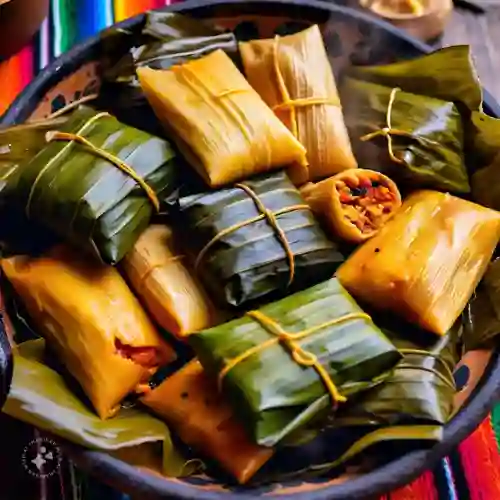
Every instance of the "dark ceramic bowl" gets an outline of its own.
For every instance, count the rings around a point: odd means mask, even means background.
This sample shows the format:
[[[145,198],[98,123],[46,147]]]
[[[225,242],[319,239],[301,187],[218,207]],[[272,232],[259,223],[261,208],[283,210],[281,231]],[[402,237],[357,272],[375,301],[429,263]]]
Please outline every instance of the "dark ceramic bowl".
[[[457,414],[446,427],[443,441],[430,450],[409,453],[396,460],[362,475],[347,475],[304,481],[289,481],[257,487],[236,488],[221,483],[208,476],[199,476],[182,479],[168,479],[100,452],[86,450],[63,442],[64,449],[79,467],[122,491],[132,494],[134,498],[233,499],[279,496],[283,500],[342,500],[375,496],[410,482],[448,453],[476,428],[500,396],[500,362],[498,350],[471,351],[462,359],[457,369],[457,384],[460,390],[455,399]],[[193,0],[168,9],[206,18],[217,18],[217,23],[242,30],[255,36],[270,37],[273,33],[300,29],[311,23],[319,23],[322,27],[329,55],[336,70],[352,64],[376,64],[417,57],[429,51],[429,47],[382,21],[359,12],[327,3],[308,0],[275,0],[269,1],[237,0]],[[84,94],[95,92],[99,85],[97,61],[100,49],[100,39],[96,37],[78,46],[55,61],[23,92],[4,116],[2,122],[7,125],[45,116]],[[485,112],[500,117],[500,108],[486,93]],[[121,27],[130,27],[142,21],[142,16],[123,22]]]

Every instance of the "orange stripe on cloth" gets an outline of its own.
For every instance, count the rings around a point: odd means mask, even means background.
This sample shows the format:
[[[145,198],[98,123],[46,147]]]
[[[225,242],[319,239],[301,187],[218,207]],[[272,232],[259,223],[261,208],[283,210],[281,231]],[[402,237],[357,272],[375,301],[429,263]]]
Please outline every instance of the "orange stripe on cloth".
[[[383,497],[379,500],[384,500],[388,499],[393,500],[439,500],[439,496],[434,483],[432,472],[425,472],[416,480],[410,484],[394,491],[388,496]]]
[[[464,472],[469,486],[470,500],[493,500],[500,499],[500,456],[496,444],[496,440],[491,421],[491,416],[488,416],[481,424],[476,431],[459,445],[461,460]]]
[[[164,0],[160,2],[157,0],[114,0],[115,21],[118,22],[152,9],[160,7],[166,4]]]
[[[12,102],[23,89],[33,78],[33,53],[31,47],[27,46],[17,54],[9,59],[0,64],[0,82],[2,82],[2,87],[0,91],[0,115],[6,111]]]

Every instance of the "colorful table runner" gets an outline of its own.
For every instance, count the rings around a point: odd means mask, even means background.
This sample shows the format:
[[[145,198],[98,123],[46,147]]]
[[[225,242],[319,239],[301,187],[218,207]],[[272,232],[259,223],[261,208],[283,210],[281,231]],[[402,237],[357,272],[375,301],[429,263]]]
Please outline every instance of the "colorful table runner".
[[[10,59],[0,64],[0,80],[2,84],[2,90],[0,94],[0,115],[4,112],[18,93],[28,84],[41,68],[45,67],[53,58],[70,49],[73,45],[112,24],[142,12],[173,3],[168,0],[50,0],[50,14],[31,44]],[[500,455],[498,441],[500,434],[500,406],[498,406],[470,437],[463,442],[450,456],[442,460],[434,470],[427,472],[411,484],[384,496],[380,500],[500,500]],[[99,485],[88,498],[94,500],[102,495],[97,493]],[[109,491],[104,489],[103,497],[110,498]]]

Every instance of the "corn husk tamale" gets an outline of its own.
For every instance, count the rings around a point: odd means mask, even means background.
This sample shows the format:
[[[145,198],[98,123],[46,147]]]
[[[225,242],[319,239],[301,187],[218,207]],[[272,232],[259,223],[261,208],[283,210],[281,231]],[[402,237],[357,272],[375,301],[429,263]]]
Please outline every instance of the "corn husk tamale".
[[[99,256],[103,261],[113,264],[119,261],[134,244],[141,233],[148,225],[152,215],[157,210],[150,196],[160,198],[176,189],[176,159],[173,151],[166,141],[122,124],[106,113],[102,114],[88,108],[81,108],[74,112],[66,124],[60,128],[59,140],[53,140],[33,158],[22,165],[7,181],[5,192],[13,202],[13,208],[24,211],[26,217],[47,227],[62,238]],[[111,155],[115,163],[107,159],[103,155]],[[81,144],[86,140],[90,144]],[[127,173],[124,168],[133,171]]]
[[[157,116],[186,158],[210,187],[217,187],[247,178],[252,175],[271,170],[293,163],[306,164],[305,149],[300,143],[266,105],[226,54],[220,49],[199,59],[162,71],[139,67],[137,71],[142,88]]]
[[[237,41],[234,34],[183,14],[167,12],[148,12],[146,16],[146,22],[142,29],[141,35],[135,36],[136,42],[122,57],[112,59],[104,66],[102,94],[105,93],[107,109],[112,109],[120,118],[123,112],[127,117],[137,112],[151,116],[147,109],[147,101],[141,89],[136,72],[136,67],[147,67],[160,70],[167,69],[176,64],[199,58],[218,49],[224,50],[237,63],[239,56]]]
[[[255,441],[264,446],[274,446],[293,431],[299,429],[320,413],[341,405],[354,394],[372,387],[386,379],[401,357],[397,350],[353,300],[335,278],[314,287],[248,313],[244,317],[199,333],[190,337],[190,342],[208,374],[218,378],[221,388]]]
[[[324,222],[333,237],[341,238],[352,243],[360,243],[374,236],[388,220],[390,220],[401,206],[401,197],[395,182],[379,172],[358,168],[342,172],[328,179],[315,183],[308,183],[301,188],[300,192],[316,216]]]
[[[306,149],[308,165],[293,165],[288,170],[291,179],[297,186],[309,181],[316,181],[357,166],[352,150],[344,119],[333,72],[325,49],[319,26],[315,25],[299,33],[267,40],[254,40],[240,44],[240,51],[246,77],[252,86],[286,126],[293,132]]]
[[[211,327],[215,324],[216,313],[211,301],[192,271],[187,264],[171,229],[164,225],[152,225],[142,234],[131,251],[126,256],[123,261],[123,269],[135,292],[142,301],[151,315],[159,325],[169,332],[181,338],[199,330]]]
[[[284,172],[259,176],[230,188],[182,197],[175,208],[183,229],[188,232],[190,246],[195,255],[195,269],[214,299],[222,306],[240,307],[254,302],[281,296],[307,287],[329,278],[343,261],[343,257],[335,246],[322,231],[309,208]],[[265,215],[263,209],[273,213]]]
[[[206,375],[199,362],[195,360],[189,363],[139,400],[168,424],[187,445],[213,458],[242,484],[247,482],[273,455],[272,449],[259,446],[251,442],[243,427],[236,418],[230,405],[224,401],[218,393],[215,381]]]
[[[500,261],[498,258],[491,262],[482,280],[476,289],[472,298],[464,313],[467,320],[464,324],[464,329],[463,342],[465,351],[490,348],[495,345],[500,334]]]
[[[174,359],[176,354],[160,337],[122,277],[115,268],[75,254],[71,247],[55,247],[47,256],[36,258],[18,256],[0,261],[2,269],[23,303],[38,333],[44,336],[70,374],[78,381],[100,417],[104,419],[115,414],[122,399],[150,377],[158,367]]]
[[[418,188],[429,188],[450,191],[456,193],[468,193],[470,189],[464,154],[464,134],[461,116],[456,105],[452,102],[407,92],[401,90],[351,78],[346,78],[343,87],[345,120],[351,137],[354,150],[359,161],[368,168],[382,172],[398,183],[413,189]]]
[[[337,272],[338,279],[354,297],[381,310],[390,310],[411,322],[437,334],[444,334],[449,330],[468,302],[485,271],[500,237],[500,213],[453,196],[435,191],[418,191],[409,196],[396,216],[374,237],[356,251]]]
[[[22,343],[16,348],[13,384],[6,403],[2,410],[6,414],[52,434],[88,448],[112,453],[118,450],[132,448],[137,451],[137,447],[154,446],[158,443],[162,443],[163,461],[163,473],[168,476],[180,476],[185,470],[185,462],[172,443],[169,431],[165,423],[143,411],[131,408],[123,408],[113,419],[101,420],[70,390],[64,378],[47,364],[45,358],[45,340],[39,339]]]

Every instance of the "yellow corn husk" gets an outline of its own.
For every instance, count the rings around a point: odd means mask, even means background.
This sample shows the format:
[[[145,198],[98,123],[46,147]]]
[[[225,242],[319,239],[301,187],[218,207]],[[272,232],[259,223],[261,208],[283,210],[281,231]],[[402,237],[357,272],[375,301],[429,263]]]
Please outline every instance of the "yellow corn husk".
[[[186,444],[213,458],[242,484],[247,482],[274,454],[273,449],[260,446],[252,442],[246,434],[244,429],[234,415],[231,406],[223,400],[218,392],[216,382],[206,375],[200,363],[195,359],[142,398],[141,402],[152,410],[156,415],[165,420]]]
[[[300,190],[303,197],[317,217],[323,221],[333,236],[341,238],[352,243],[360,243],[374,236],[395,214],[401,206],[401,196],[395,183],[385,175],[374,171],[359,168],[347,170],[317,183],[307,183]],[[342,195],[347,195],[347,201],[342,201]],[[374,188],[371,183],[376,183]]]
[[[145,68],[137,68],[139,80],[146,96],[157,116],[188,160],[210,186],[217,187],[292,163],[306,164],[305,149],[266,105],[246,80],[228,56],[220,49],[206,56],[162,71]]]
[[[500,236],[500,213],[454,196],[434,191],[418,191],[408,197],[395,217],[384,226],[378,234],[358,249],[337,271],[338,279],[353,296],[382,310],[391,310],[408,320],[436,334],[445,334],[463,310],[486,270]]]
[[[66,368],[77,380],[92,403],[98,415],[104,419],[115,414],[122,399],[150,377],[159,366],[174,359],[176,354],[160,337],[144,311],[124,280],[115,268],[79,256],[69,247],[57,247],[46,256],[38,258],[18,256],[1,261],[1,266],[25,306],[34,326],[54,350]]]
[[[335,79],[327,55],[319,27],[315,25],[299,33],[272,40],[254,40],[239,44],[246,77],[251,85],[271,108],[276,108],[275,113],[288,128],[297,133],[297,137],[306,149],[309,166],[296,164],[288,170],[291,179],[297,185],[322,179],[344,170],[357,167],[344,121]],[[284,92],[280,83],[281,78],[291,102],[290,106],[284,106]]]
[[[182,338],[194,332],[213,326],[216,320],[215,309],[201,285],[185,264],[185,259],[177,247],[172,230],[168,227],[163,225],[151,225],[141,236],[133,248],[126,256],[123,263],[123,268],[134,290],[158,324],[174,335]]]

